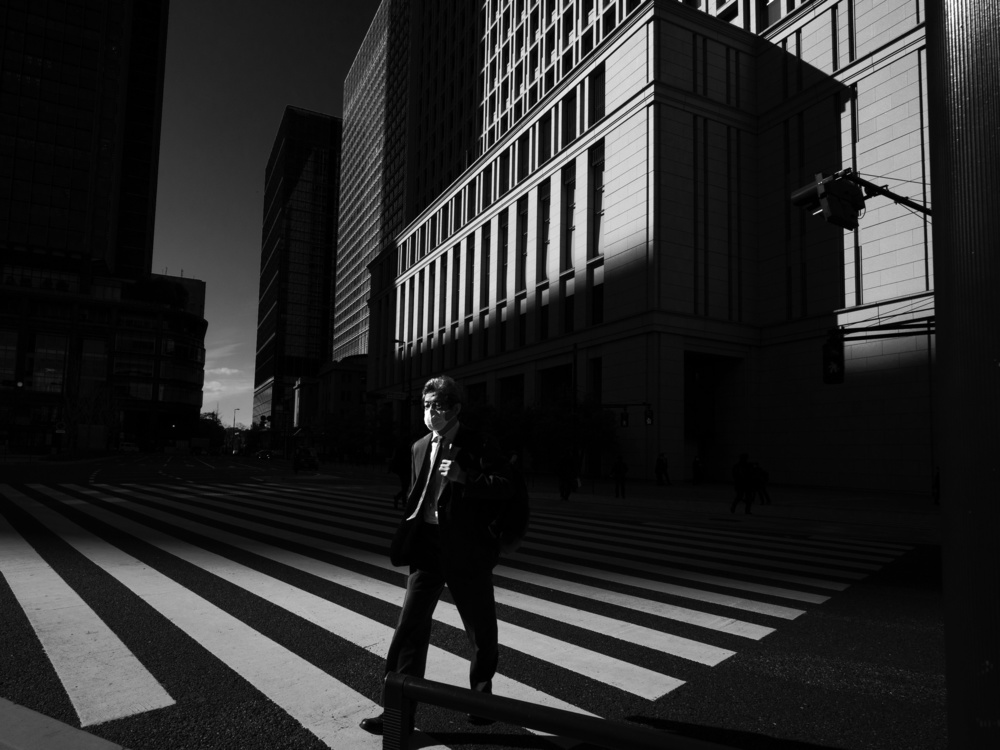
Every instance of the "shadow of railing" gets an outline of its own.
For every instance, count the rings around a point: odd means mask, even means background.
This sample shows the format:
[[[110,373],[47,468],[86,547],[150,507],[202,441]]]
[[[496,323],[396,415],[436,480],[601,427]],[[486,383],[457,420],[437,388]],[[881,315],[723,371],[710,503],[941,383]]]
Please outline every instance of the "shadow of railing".
[[[501,696],[497,696],[392,672],[386,676],[384,696],[384,719],[383,750],[403,750],[407,748],[412,731],[415,702],[420,702],[510,723],[519,726],[615,750],[735,750],[730,746],[674,735],[649,728],[539,705]]]

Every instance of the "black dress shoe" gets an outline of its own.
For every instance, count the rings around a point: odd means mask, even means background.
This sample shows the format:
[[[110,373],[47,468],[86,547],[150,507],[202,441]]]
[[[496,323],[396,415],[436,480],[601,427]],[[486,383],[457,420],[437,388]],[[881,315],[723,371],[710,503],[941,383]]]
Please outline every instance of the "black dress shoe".
[[[375,735],[384,735],[384,713],[374,717],[364,718],[359,725],[363,730]],[[411,718],[409,727],[409,731],[412,733],[415,727],[415,718]]]
[[[378,715],[380,716],[365,718],[360,723],[360,728],[374,735],[382,735],[384,731],[384,726],[383,715]]]
[[[497,720],[490,718],[476,715],[471,713],[467,715],[467,721],[471,724],[481,726],[493,725]]]

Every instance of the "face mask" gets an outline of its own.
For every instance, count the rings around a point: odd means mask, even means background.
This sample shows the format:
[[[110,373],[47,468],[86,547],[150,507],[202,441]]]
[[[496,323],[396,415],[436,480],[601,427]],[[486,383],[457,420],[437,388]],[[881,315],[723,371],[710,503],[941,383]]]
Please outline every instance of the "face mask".
[[[424,421],[425,425],[429,431],[440,432],[445,428],[449,420],[443,412],[424,411]]]

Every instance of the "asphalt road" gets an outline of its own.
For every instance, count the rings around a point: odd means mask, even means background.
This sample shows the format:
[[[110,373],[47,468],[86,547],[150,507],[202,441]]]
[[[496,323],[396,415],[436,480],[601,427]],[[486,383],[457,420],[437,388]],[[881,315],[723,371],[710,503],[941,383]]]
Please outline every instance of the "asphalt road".
[[[357,731],[357,720],[378,710],[382,658],[401,603],[404,574],[384,561],[385,549],[396,520],[390,477],[336,466],[294,476],[287,462],[229,458],[133,455],[96,463],[0,466],[0,696],[135,750],[380,747],[380,741]],[[660,517],[640,523],[590,518],[571,507],[539,503],[525,546],[495,571],[503,649],[496,693],[657,729],[740,748],[945,749],[943,621],[939,547],[897,540],[854,539],[802,530],[735,527],[727,517]],[[423,747],[552,748],[553,742],[505,722],[478,728],[446,709],[422,705],[417,722]],[[468,655],[464,635],[447,595],[437,613],[428,677],[464,686]]]

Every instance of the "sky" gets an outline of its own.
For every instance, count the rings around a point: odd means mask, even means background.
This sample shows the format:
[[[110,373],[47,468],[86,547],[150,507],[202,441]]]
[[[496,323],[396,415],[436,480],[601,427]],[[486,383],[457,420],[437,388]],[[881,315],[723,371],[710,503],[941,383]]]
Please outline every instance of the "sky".
[[[217,412],[225,426],[251,423],[265,167],[285,108],[289,105],[341,117],[343,82],[379,4],[378,0],[171,0],[169,19],[152,272],[195,278],[206,282],[206,354],[203,411]]]

